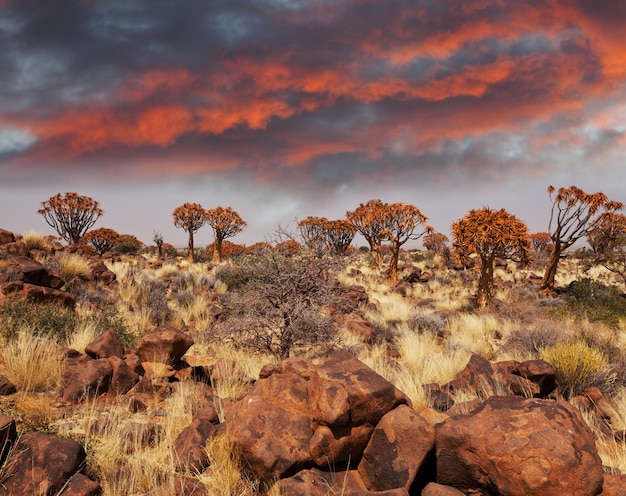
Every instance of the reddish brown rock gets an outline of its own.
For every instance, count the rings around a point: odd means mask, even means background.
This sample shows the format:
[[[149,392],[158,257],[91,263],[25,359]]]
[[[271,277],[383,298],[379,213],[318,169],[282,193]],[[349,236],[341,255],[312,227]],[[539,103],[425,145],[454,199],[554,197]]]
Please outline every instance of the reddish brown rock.
[[[10,382],[8,378],[2,375],[0,375],[0,396],[6,396],[11,395],[17,392],[17,388],[14,384]]]
[[[205,448],[208,440],[218,434],[222,429],[219,425],[219,420],[214,409],[210,408],[199,412],[191,423],[181,431],[174,442],[173,451],[174,459],[178,470],[196,472],[201,473],[209,464],[209,459]]]
[[[602,464],[597,452],[593,435],[577,410],[570,403],[512,397],[490,397],[472,414],[453,417],[436,426],[437,483],[454,487],[463,492],[481,490],[490,494],[558,496],[592,496],[600,493],[603,479]]]
[[[435,433],[435,426],[425,418],[411,408],[405,405],[401,405],[385,415],[377,425],[365,450],[358,466],[358,471],[367,489],[371,491],[381,491],[402,488],[410,491],[420,484],[419,478],[424,477],[429,480],[435,480],[434,467]]]
[[[550,364],[542,360],[530,360],[522,362],[518,365],[517,369],[514,373],[537,384],[540,389],[540,394],[543,398],[549,396],[555,388],[555,370]]]
[[[15,241],[15,242],[3,244],[0,244],[0,254],[7,256],[18,257],[29,257],[29,250],[27,246],[24,242],[20,241]]]
[[[421,492],[421,496],[464,496],[464,493],[452,487],[439,484],[432,482],[427,484]]]
[[[451,391],[473,391],[482,396],[507,394],[509,390],[506,385],[499,378],[495,368],[489,361],[477,354],[473,354],[465,368],[450,382],[443,387]]]
[[[234,405],[226,423],[227,431],[252,472],[261,480],[269,480],[276,477],[283,477],[311,463],[311,456],[309,452],[309,440],[313,434],[309,412],[307,389],[307,381],[296,374],[274,374],[268,378],[259,380],[245,397]]]
[[[620,474],[622,475],[605,475],[604,478],[603,489],[600,496],[626,496],[626,475]]]
[[[12,232],[0,228],[0,245],[2,245],[15,242],[16,241],[15,236]]]
[[[102,493],[102,489],[100,485],[83,474],[79,473],[73,476],[65,490],[62,492],[62,496],[97,496]]]
[[[0,467],[1,467],[17,440],[17,432],[15,420],[0,413]]]
[[[131,390],[133,386],[139,382],[140,377],[126,362],[126,361],[118,356],[113,356],[106,359],[110,364],[112,369],[111,378],[109,385],[109,392],[116,395],[122,395]]]
[[[27,283],[24,283],[21,293],[22,297],[26,300],[38,303],[55,303],[63,305],[69,308],[74,308],[76,301],[75,296],[65,291]]]
[[[70,359],[66,360],[66,368],[63,375],[64,391],[62,400],[75,403],[92,396],[96,396],[107,392],[109,387],[113,370],[111,365],[107,359],[99,359],[95,360],[88,358],[83,358],[79,359]]]
[[[309,410],[312,417],[312,426],[316,434],[311,440],[310,451],[317,466],[330,466],[337,462],[360,458],[366,445],[363,441],[365,436],[372,431],[383,415],[400,405],[409,403],[406,396],[381,376],[345,351],[335,351],[327,357],[313,362],[316,367],[308,383]]]
[[[177,363],[194,343],[193,339],[187,334],[179,330],[172,327],[159,327],[145,334],[140,341],[136,348],[135,353],[143,361],[154,361],[172,364]]]
[[[61,494],[65,485],[74,474],[79,472],[86,456],[83,447],[78,443],[69,439],[64,439],[37,432],[27,432],[21,436],[10,456],[5,463],[5,467],[12,468],[3,479],[3,483],[0,489],[0,495],[22,495]]]
[[[124,358],[124,348],[122,343],[115,331],[109,329],[96,338],[85,347],[85,353],[95,359],[102,358],[117,357]]]
[[[359,313],[351,313],[344,318],[344,325],[347,330],[362,341],[368,343],[373,341],[375,334],[375,330],[372,324]]]

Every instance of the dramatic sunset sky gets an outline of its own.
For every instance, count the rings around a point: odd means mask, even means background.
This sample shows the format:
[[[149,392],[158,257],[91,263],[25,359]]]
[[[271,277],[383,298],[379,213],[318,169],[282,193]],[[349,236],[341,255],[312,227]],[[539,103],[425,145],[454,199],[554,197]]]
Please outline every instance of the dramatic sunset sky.
[[[448,235],[450,223],[476,207],[504,208],[526,221],[531,232],[546,231],[550,207],[546,186],[577,186],[589,192],[602,191],[611,199],[626,202],[626,2],[609,0],[0,0],[0,227],[19,233],[32,230],[52,235],[53,231],[36,212],[42,200],[71,190],[98,200],[105,213],[94,227],[109,227],[151,243],[154,230],[162,232],[167,242],[184,247],[187,235],[172,225],[172,209],[188,201],[208,207],[231,206],[248,222],[248,228],[231,241],[249,244],[262,240],[279,225],[288,226],[309,215],[338,219],[369,199],[413,204],[421,209],[435,229]],[[198,232],[196,244],[200,247],[213,241],[209,227]]]

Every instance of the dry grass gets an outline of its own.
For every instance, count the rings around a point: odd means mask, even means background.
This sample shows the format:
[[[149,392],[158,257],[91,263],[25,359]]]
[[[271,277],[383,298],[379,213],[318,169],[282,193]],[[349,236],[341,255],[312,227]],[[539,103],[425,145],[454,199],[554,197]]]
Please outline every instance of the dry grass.
[[[87,279],[91,277],[91,268],[87,260],[80,255],[69,253],[64,253],[58,257],[59,271],[61,278],[66,281],[69,281],[76,277]]]
[[[2,352],[7,377],[20,391],[29,392],[57,392],[61,386],[61,364],[59,356],[58,346],[54,342],[44,339],[37,339],[25,333],[20,333],[17,338],[4,346]]]
[[[40,250],[44,251],[50,248],[50,243],[48,239],[41,233],[34,231],[25,231],[22,237],[22,241],[26,246],[28,250]]]

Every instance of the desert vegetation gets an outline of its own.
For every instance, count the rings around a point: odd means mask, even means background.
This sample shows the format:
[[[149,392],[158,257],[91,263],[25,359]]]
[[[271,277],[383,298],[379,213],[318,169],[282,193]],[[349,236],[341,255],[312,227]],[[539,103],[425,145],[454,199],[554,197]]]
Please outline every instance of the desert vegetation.
[[[127,254],[115,251],[120,235],[104,228],[86,235],[85,226],[66,240],[70,246],[53,248],[53,241],[30,233],[0,242],[0,372],[16,389],[0,398],[0,413],[16,421],[19,434],[36,431],[78,441],[86,451],[86,474],[101,487],[104,495],[192,494],[185,483],[204,488],[208,494],[231,495],[282,494],[277,480],[261,480],[245,468],[245,457],[225,429],[217,429],[202,448],[210,468],[182,464],[175,449],[181,432],[209,408],[215,412],[215,422],[227,423],[234,404],[247,395],[266,370],[288,359],[316,359],[340,349],[364,363],[406,395],[410,408],[467,413],[489,397],[509,394],[494,382],[471,388],[441,388],[454,382],[476,356],[493,363],[541,361],[553,368],[556,387],[549,397],[571,403],[578,409],[593,433],[606,472],[626,474],[626,353],[626,299],[624,295],[622,218],[611,212],[590,221],[589,250],[562,253],[561,235],[528,235],[524,222],[501,210],[472,210],[452,227],[453,241],[426,226],[426,217],[415,207],[371,201],[358,207],[340,222],[310,216],[299,223],[301,237],[234,249],[225,242],[246,225],[234,211],[223,209],[208,216],[202,207],[187,203],[174,211],[174,223],[190,234],[187,253],[164,249],[162,235],[155,233],[158,250]],[[143,361],[143,379],[123,393],[102,392],[99,384],[79,394],[79,401],[68,400],[68,366],[106,332],[115,333],[129,357],[146,335],[159,328],[180,329],[193,343],[178,362]],[[51,286],[70,295],[57,301],[33,301],[17,282],[27,286],[26,263],[39,263]],[[193,248],[193,234],[208,221],[215,230],[214,246],[201,257]],[[550,242],[561,245],[551,293],[544,292],[546,265],[536,262],[540,254],[547,265],[554,257]],[[348,249],[357,230],[368,240],[369,250]],[[407,240],[423,236],[426,249],[401,249]],[[26,255],[16,258],[12,252],[22,242]],[[93,250],[75,249],[81,237]],[[529,389],[521,394],[529,397],[540,394]]]

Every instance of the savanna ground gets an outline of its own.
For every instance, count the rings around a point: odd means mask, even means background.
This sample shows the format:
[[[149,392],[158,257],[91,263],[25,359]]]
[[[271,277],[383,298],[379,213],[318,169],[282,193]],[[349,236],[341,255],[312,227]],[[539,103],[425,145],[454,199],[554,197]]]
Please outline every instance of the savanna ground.
[[[221,358],[233,359],[242,372],[223,377],[214,393],[214,405],[221,415],[224,405],[243,396],[262,367],[287,355],[313,357],[333,348],[346,348],[408,395],[415,410],[429,406],[422,386],[433,383],[444,384],[456,377],[474,352],[494,362],[543,358],[556,368],[559,388],[568,399],[595,385],[616,403],[611,425],[614,431],[626,430],[626,299],[613,275],[597,268],[585,271],[581,262],[572,255],[561,262],[557,279],[558,292],[547,298],[538,289],[541,264],[522,269],[510,264],[496,268],[496,295],[491,310],[478,312],[471,305],[478,275],[477,269],[452,270],[436,254],[419,251],[402,252],[399,280],[419,269],[432,275],[427,282],[414,283],[402,294],[387,285],[383,271],[373,268],[366,252],[357,251],[341,259],[327,260],[269,255],[249,255],[217,264],[205,262],[190,263],[180,258],[161,260],[152,255],[128,256],[104,262],[118,278],[109,288],[85,280],[91,272],[86,257],[75,254],[44,255],[42,250],[38,261],[59,271],[77,297],[76,311],[49,305],[5,301],[0,308],[1,370],[18,388],[18,393],[1,399],[0,412],[15,418],[21,431],[36,430],[76,439],[86,447],[89,475],[100,482],[106,495],[145,494],[157,484],[174,482],[175,466],[170,450],[176,437],[203,404],[205,390],[196,383],[180,382],[168,398],[152,402],[144,413],[131,413],[127,401],[105,401],[95,398],[75,406],[60,402],[62,383],[59,344],[83,352],[86,345],[106,329],[114,329],[131,348],[145,331],[164,324],[186,329],[196,341],[184,359],[192,365],[211,365]],[[258,484],[244,475],[230,441],[220,435],[206,445],[212,467],[201,474],[192,474],[215,495],[254,495]],[[330,309],[338,290],[362,285],[369,298],[357,309],[372,325],[374,333],[367,342],[340,325]],[[582,411],[597,436],[598,450],[605,465],[626,474],[626,441],[602,434],[593,417]],[[151,443],[135,440],[128,433],[139,423],[154,426]],[[478,393],[457,393],[456,402],[472,400]],[[36,248],[43,240],[24,238]],[[277,296],[272,289],[289,288]]]

